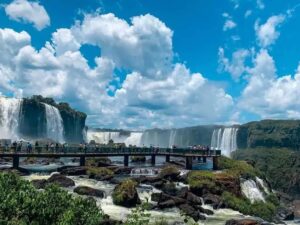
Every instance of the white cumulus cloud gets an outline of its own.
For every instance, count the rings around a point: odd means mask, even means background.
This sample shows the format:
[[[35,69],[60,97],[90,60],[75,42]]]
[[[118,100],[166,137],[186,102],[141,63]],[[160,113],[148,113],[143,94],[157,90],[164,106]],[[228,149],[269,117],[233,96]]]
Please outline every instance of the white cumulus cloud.
[[[36,29],[41,30],[50,25],[50,19],[44,7],[37,2],[36,1],[20,0],[14,0],[9,4],[5,6],[5,11],[9,18],[16,21],[21,21],[27,23],[32,23]]]

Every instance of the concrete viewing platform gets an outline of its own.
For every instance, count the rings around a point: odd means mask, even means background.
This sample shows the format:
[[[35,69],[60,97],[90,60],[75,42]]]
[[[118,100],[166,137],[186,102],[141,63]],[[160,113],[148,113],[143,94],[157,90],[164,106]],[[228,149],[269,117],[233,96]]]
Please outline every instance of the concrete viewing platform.
[[[85,166],[85,158],[101,157],[105,157],[124,156],[124,166],[129,166],[129,156],[151,156],[151,164],[155,165],[156,160],[156,156],[162,156],[166,157],[166,162],[170,162],[170,157],[180,157],[185,158],[186,164],[186,169],[191,170],[193,165],[193,158],[202,159],[202,162],[206,163],[206,158],[212,158],[214,170],[218,169],[218,159],[221,155],[221,150],[199,150],[179,148],[151,148],[125,147],[120,148],[108,147],[93,147],[83,148],[79,147],[53,148],[46,149],[43,147],[38,147],[31,151],[18,151],[20,152],[14,150],[9,152],[5,152],[3,148],[0,151],[0,157],[13,158],[13,167],[18,169],[19,165],[19,158],[22,157],[50,158],[73,157],[80,158],[80,166]]]

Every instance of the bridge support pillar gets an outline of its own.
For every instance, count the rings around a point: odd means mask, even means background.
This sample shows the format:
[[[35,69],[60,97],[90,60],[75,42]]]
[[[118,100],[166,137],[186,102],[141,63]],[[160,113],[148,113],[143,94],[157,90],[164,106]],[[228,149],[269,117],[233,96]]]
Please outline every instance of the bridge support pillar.
[[[218,157],[213,157],[213,170],[218,170]]]
[[[19,156],[18,155],[14,155],[13,158],[13,168],[17,169],[18,167],[19,169]]]
[[[166,155],[166,161],[167,163],[170,162],[170,155]]]
[[[186,156],[186,168],[187,170],[191,170],[192,168],[193,161],[193,157],[190,156]]]
[[[128,167],[129,163],[129,155],[124,155],[124,166],[127,167]]]
[[[206,163],[207,162],[207,158],[205,156],[203,157],[202,158],[203,163]]]
[[[80,166],[83,166],[81,167],[85,166],[85,156],[80,156]]]
[[[151,164],[154,165],[155,165],[156,161],[156,156],[155,155],[151,155]]]

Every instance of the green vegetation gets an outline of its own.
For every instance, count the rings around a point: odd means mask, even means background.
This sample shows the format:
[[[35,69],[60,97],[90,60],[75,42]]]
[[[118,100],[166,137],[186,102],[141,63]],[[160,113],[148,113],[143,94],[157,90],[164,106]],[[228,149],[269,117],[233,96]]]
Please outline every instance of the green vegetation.
[[[86,166],[90,166],[97,167],[102,165],[100,164],[112,164],[111,160],[107,157],[90,157],[86,158]]]
[[[236,151],[233,157],[237,159],[245,160],[253,162],[254,166],[258,169],[263,172],[269,182],[274,189],[291,195],[295,197],[300,197],[300,153],[286,149],[274,149],[258,148],[256,149],[250,149],[240,150]]]
[[[275,147],[280,148],[284,147],[296,150],[300,150],[300,120],[264,120],[258,121],[248,123],[243,125],[239,127],[239,131],[237,137],[237,143],[240,148],[253,148],[262,147],[271,148]]]
[[[133,207],[140,203],[140,200],[138,194],[136,190],[137,184],[138,183],[130,179],[126,179],[116,186],[112,194],[113,202],[114,204],[123,206],[128,207]]]
[[[159,175],[161,178],[165,178],[176,179],[180,173],[179,169],[175,166],[168,166],[164,167],[160,172]]]
[[[276,211],[276,206],[272,203],[267,201],[265,202],[259,201],[252,203],[247,199],[241,197],[237,197],[231,193],[227,192],[223,192],[222,199],[228,207],[238,211],[244,214],[249,215],[256,216],[268,221],[272,221],[275,215]]]
[[[216,191],[218,188],[216,184],[216,176],[213,172],[207,171],[193,171],[189,173],[188,176],[187,180],[189,185],[192,190],[197,190],[198,188],[198,190],[206,188],[207,189],[211,190],[213,191],[211,192],[216,192]],[[216,189],[214,190],[211,189]],[[199,191],[195,191],[197,192]]]
[[[56,186],[50,185],[43,191],[38,191],[27,181],[23,180],[13,173],[2,173],[0,176],[0,224],[15,225],[25,225],[29,224],[34,225],[100,225],[103,218],[103,212],[96,206],[96,202],[92,199],[84,199],[77,197],[75,197]]]
[[[257,176],[259,176],[261,175],[259,171],[245,161],[234,160],[223,156],[219,158],[219,168],[222,170],[226,170],[226,172],[236,177],[242,177],[246,179],[253,179]]]
[[[113,175],[114,173],[113,171],[107,168],[103,167],[87,167],[87,175],[92,176],[102,176]]]

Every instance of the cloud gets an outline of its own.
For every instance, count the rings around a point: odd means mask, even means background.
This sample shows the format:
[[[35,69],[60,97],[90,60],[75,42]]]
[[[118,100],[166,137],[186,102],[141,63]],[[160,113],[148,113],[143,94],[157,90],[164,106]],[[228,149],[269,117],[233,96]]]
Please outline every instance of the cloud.
[[[300,63],[295,75],[288,75],[277,77],[274,59],[269,54],[267,50],[261,50],[256,56],[254,60],[254,66],[249,69],[249,80],[247,85],[243,92],[238,104],[240,108],[246,111],[254,113],[263,118],[300,118],[299,110],[300,108]]]
[[[16,21],[21,21],[27,23],[32,23],[36,29],[41,30],[50,25],[50,19],[44,7],[37,2],[24,0],[14,0],[13,2],[5,6],[5,11],[9,18]]]
[[[284,22],[286,18],[284,15],[280,14],[280,15],[273,16],[269,18],[266,22],[266,23],[260,25],[258,20],[255,24],[255,29],[257,37],[258,42],[261,47],[265,48],[275,43],[280,34],[276,29],[279,26]]]
[[[223,87],[211,82],[199,73],[193,73],[182,63],[173,63],[172,37],[173,33],[165,24],[155,17],[149,14],[131,18],[131,24],[111,14],[89,14],[69,28],[57,29],[44,47],[37,49],[31,44],[31,36],[25,32],[18,32],[8,29],[0,29],[0,73],[3,78],[0,83],[0,92],[7,95],[26,96],[40,94],[68,102],[74,107],[88,113],[88,124],[93,126],[127,128],[136,129],[154,127],[178,127],[217,121],[226,121],[232,109],[234,103],[232,97],[226,93]],[[86,59],[80,51],[82,45],[93,45],[101,48],[101,55],[95,57],[95,66],[91,67]],[[124,67],[128,72],[120,83],[120,77],[115,74],[115,70],[122,70]]]
[[[256,3],[258,8],[262,10],[263,9],[265,8],[265,4],[264,4],[263,0],[257,0]]]
[[[172,37],[173,33],[165,24],[155,17],[149,14],[133,17],[130,24],[111,13],[100,15],[99,14],[93,15],[87,14],[82,22],[78,22],[72,29],[72,31],[81,44],[92,44],[101,48],[102,55],[111,58],[116,63],[118,67],[139,71],[145,76],[152,77],[162,77],[167,73],[166,69],[170,66],[173,58],[172,41]]]
[[[236,27],[237,25],[232,19],[232,18],[228,13],[224,12],[222,15],[225,19],[226,17],[226,20],[223,27],[223,31],[231,30],[232,29]]]
[[[252,10],[247,10],[244,15],[245,18],[247,18],[252,14]]]
[[[235,81],[238,81],[241,75],[245,73],[247,69],[246,65],[245,64],[246,59],[250,56],[250,51],[245,49],[240,49],[234,52],[233,52],[231,60],[227,58],[226,57],[223,48],[219,48],[218,57],[219,55],[219,66],[220,72],[223,72],[224,71],[229,73]]]

